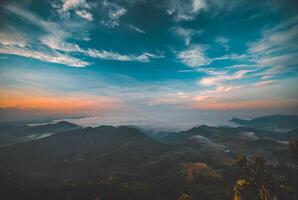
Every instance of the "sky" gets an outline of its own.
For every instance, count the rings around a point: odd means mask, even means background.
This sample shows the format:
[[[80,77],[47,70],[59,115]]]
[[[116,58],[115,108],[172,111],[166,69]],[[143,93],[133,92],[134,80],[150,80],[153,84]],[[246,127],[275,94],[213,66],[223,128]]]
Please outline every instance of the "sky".
[[[91,0],[23,0],[15,1],[1,0],[0,8],[0,122],[46,119],[71,118],[77,122],[93,124],[138,124],[165,127],[176,127],[189,126],[202,123],[225,121],[234,116],[251,117],[275,113],[298,114],[298,4],[293,0],[234,0]]]

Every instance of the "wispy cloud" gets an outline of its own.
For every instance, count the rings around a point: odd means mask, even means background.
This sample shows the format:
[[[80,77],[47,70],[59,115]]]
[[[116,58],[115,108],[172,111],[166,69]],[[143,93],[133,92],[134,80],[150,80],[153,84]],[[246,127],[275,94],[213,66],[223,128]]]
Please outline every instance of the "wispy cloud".
[[[166,10],[168,15],[172,16],[174,20],[178,22],[183,21],[191,21],[196,19],[198,15],[202,13],[203,12],[213,11],[213,13],[212,14],[208,13],[212,16],[216,15],[219,10],[223,10],[223,9],[227,11],[238,9],[244,9],[251,8],[253,4],[244,0],[233,1],[225,0],[167,0],[166,3],[167,10]],[[262,7],[269,3],[266,0],[265,3],[262,3]],[[270,3],[270,7],[272,10],[272,3]]]
[[[138,55],[127,55],[109,51],[104,50],[90,49],[90,48],[86,50],[78,46],[78,45],[67,42],[62,42],[58,39],[52,36],[46,36],[41,38],[41,42],[46,45],[52,49],[61,51],[70,52],[74,52],[81,53],[85,55],[90,57],[103,59],[106,60],[128,61],[149,62],[150,60],[151,59],[161,58],[164,56],[149,53],[145,53]]]
[[[39,38],[40,42],[45,45],[54,50],[56,50],[68,52],[80,52],[81,50],[81,49],[78,45],[67,42],[63,40],[60,39],[62,38],[58,38],[52,35],[44,35]]]
[[[228,45],[229,41],[227,38],[220,36],[221,37],[217,37],[215,40],[215,41],[224,47],[227,52],[229,49],[229,43]]]
[[[38,16],[33,13],[18,6],[12,5],[9,5],[5,6],[5,9],[24,20],[40,28],[44,31],[53,35],[56,35],[56,37],[63,38],[70,37],[71,33],[64,30],[59,24],[52,22],[44,20]]]
[[[207,5],[205,0],[190,0],[184,1],[178,0],[171,0],[168,2],[169,8],[167,9],[167,13],[170,15],[174,16],[174,19],[177,21],[186,21],[193,20],[202,10],[207,9]]]
[[[186,46],[188,46],[190,44],[192,37],[201,35],[203,32],[203,30],[196,30],[187,28],[179,27],[175,27],[171,29],[173,30],[172,31],[183,40],[184,40]]]
[[[262,38],[259,41],[252,43],[249,44],[250,47],[249,50],[250,53],[264,53],[264,51],[272,53],[275,52],[281,52],[281,51],[293,49],[297,43],[298,35],[297,37],[298,27],[298,16],[294,16],[293,18],[275,26],[271,28],[264,30],[262,34]]]
[[[246,74],[252,71],[253,70],[240,70],[236,72],[231,74],[218,75],[209,77],[205,77],[200,80],[199,83],[203,86],[210,86],[219,85],[223,83],[224,82],[228,81],[237,80],[245,77]]]
[[[47,52],[32,50],[28,48],[23,48],[8,46],[3,46],[5,47],[0,47],[0,53],[3,54],[9,54],[21,56],[29,58],[33,58],[39,60],[47,62],[61,64],[74,67],[84,67],[90,64],[90,63],[74,57],[64,54],[62,54],[58,52]]]
[[[77,46],[64,42],[67,38],[71,37],[72,33],[67,31],[59,24],[41,19],[40,17],[26,10],[16,6],[9,5],[4,8],[10,12],[35,26],[39,28],[35,36],[27,36],[21,35],[21,31],[15,30],[14,34],[15,43],[9,43],[8,41],[9,37],[6,35],[3,41],[7,41],[5,42],[1,42],[2,46],[0,48],[1,54],[11,54],[31,58],[37,59],[42,61],[54,63],[61,64],[74,67],[84,67],[90,64],[89,62],[83,60],[57,51],[63,46],[64,50],[69,50]],[[36,40],[39,36],[44,34],[45,31],[47,38],[42,35],[42,42],[48,41],[47,45],[51,47],[51,49],[45,49],[41,47],[38,43],[36,45]],[[31,42],[24,42],[27,40]],[[19,44],[14,44],[19,42]],[[29,39],[26,37],[30,37]]]
[[[237,90],[242,88],[243,86],[224,85],[223,85],[217,85],[215,88],[204,90],[198,94],[199,95],[194,96],[194,100],[201,103],[211,102],[215,102],[221,99],[222,97],[232,93],[233,92],[237,91]]]
[[[229,60],[238,64],[225,67],[225,74],[215,75],[203,78],[198,82],[203,86],[214,86],[219,85],[225,82],[243,79],[248,80],[249,77],[254,77],[262,80],[252,85],[254,87],[260,87],[275,83],[272,79],[275,79],[282,76],[282,74],[294,71],[298,63],[297,59],[298,53],[296,46],[298,45],[298,38],[297,34],[298,30],[298,16],[295,16],[272,27],[268,26],[261,32],[262,36],[261,38],[255,42],[248,43],[248,47],[247,52],[240,54],[233,53],[218,57],[212,58],[210,59],[213,61]],[[217,38],[215,41],[219,43],[223,46],[228,43],[228,38]]]
[[[289,89],[282,94],[276,96],[277,93],[282,93],[281,89],[288,80],[283,74],[291,71],[294,72],[298,63],[296,59],[298,55],[297,49],[298,41],[297,30],[298,24],[298,16],[294,17],[272,27],[268,26],[262,31],[262,38],[250,44],[249,42],[247,51],[242,54],[237,54],[233,53],[218,57],[210,58],[211,62],[225,60],[238,63],[218,70],[222,73],[216,74],[210,74],[206,77],[201,78],[198,83],[202,87],[203,91],[198,93],[194,98],[197,102],[193,104],[193,108],[204,109],[226,110],[241,109],[247,109],[260,108],[264,109],[284,107],[292,107],[297,106],[297,101],[294,100],[297,93],[292,91],[296,86],[291,85],[289,80]],[[227,38],[216,38],[216,42],[225,47],[229,41]],[[277,81],[278,77],[283,81]]]
[[[25,47],[27,45],[27,41],[24,35],[16,30],[15,28],[11,27],[9,27],[8,30],[1,31],[0,34],[0,44],[7,46],[12,46]]]
[[[75,57],[72,53],[79,54],[89,57],[110,60],[125,61],[148,62],[152,59],[162,58],[164,56],[150,53],[142,53],[138,55],[132,54],[123,54],[111,51],[92,49],[91,48],[85,49],[74,43],[67,41],[70,39],[77,38],[77,40],[84,40],[84,37],[75,37],[75,33],[71,29],[73,26],[68,27],[58,23],[44,20],[38,16],[26,10],[19,7],[10,5],[5,7],[8,11],[34,25],[40,28],[40,32],[36,33],[36,37],[32,37],[34,45],[32,43],[28,43],[25,37],[21,37],[20,31],[14,31],[14,34],[8,34],[0,32],[1,54],[12,54],[37,59],[42,61],[56,63],[76,67],[84,67],[90,65],[91,63]],[[65,1],[61,8],[62,10],[67,11],[77,8],[89,6],[85,5],[86,1],[78,1]],[[122,14],[124,12],[120,10],[114,10],[114,13],[111,9],[110,17],[116,21]],[[106,2],[105,2],[107,7],[112,5]],[[116,4],[111,7],[118,8]],[[48,46],[48,49],[43,48]],[[37,38],[40,41],[36,41]]]
[[[52,6],[57,10],[61,17],[66,17],[70,16],[72,11],[73,11],[73,13],[80,17],[89,21],[91,21],[93,20],[93,16],[91,12],[90,11],[94,4],[91,4],[84,0],[60,0],[56,3],[52,3]]]
[[[129,28],[137,32],[142,34],[146,34],[147,33],[143,30],[133,25],[129,25]]]
[[[63,0],[62,3],[61,9],[64,11],[66,11],[80,7],[89,8],[90,8],[90,5],[84,0]]]
[[[256,62],[259,67],[266,67],[283,66],[286,68],[290,68],[298,64],[297,57],[298,53],[297,49],[298,43],[298,16],[291,17],[292,18],[274,26],[273,27],[264,29],[262,33],[262,38],[255,42],[247,44],[249,47],[248,52],[252,55],[252,60]]]
[[[104,19],[101,20],[101,23],[106,26],[110,28],[115,28],[113,27],[119,26],[119,21],[122,16],[126,14],[127,10],[127,9],[122,6],[119,5],[115,3],[106,1],[103,1],[102,4],[102,10],[105,12],[103,16]]]
[[[291,67],[289,66],[297,65],[298,64],[298,60],[296,59],[298,55],[298,51],[297,53],[284,54],[280,55],[273,55],[263,56],[259,58],[260,59],[256,61],[257,64],[262,67],[278,66],[286,66]]]
[[[85,53],[85,54],[91,57],[104,59],[109,60],[128,61],[147,62],[148,62],[152,59],[163,58],[163,55],[157,55],[149,53],[145,53],[138,55],[123,55],[118,53],[102,50],[101,51],[94,49],[89,49],[83,52]]]
[[[186,50],[178,52],[177,54],[177,58],[179,59],[185,64],[190,67],[197,67],[204,66],[210,64],[211,60],[205,55],[205,51],[206,49],[204,46],[200,45],[193,45],[186,49]]]
[[[261,81],[254,84],[253,85],[253,86],[258,87],[264,87],[274,84],[278,83],[276,82],[278,81],[271,80],[267,80],[265,81]]]
[[[85,10],[76,10],[75,13],[79,16],[87,20],[92,21],[93,19],[93,15],[89,12]]]
[[[190,102],[192,108],[208,110],[235,110],[258,109],[273,109],[297,107],[298,103],[295,99],[295,95],[290,95],[292,90],[295,90],[295,86],[291,85],[289,87],[289,91],[284,92],[279,89],[284,87],[280,84],[293,84],[293,80],[287,81],[284,83],[278,81],[270,80],[265,81],[260,81],[255,83],[245,84],[227,84],[223,83],[213,88],[202,91],[198,95],[194,97],[195,102]]]
[[[264,99],[262,100],[238,100],[232,101],[218,102],[196,103],[192,105],[193,110],[194,109],[211,110],[243,110],[241,111],[248,110],[252,110],[257,111],[255,110],[277,109],[281,109],[297,107],[298,105],[296,100],[294,99],[283,99],[279,100],[271,99]]]

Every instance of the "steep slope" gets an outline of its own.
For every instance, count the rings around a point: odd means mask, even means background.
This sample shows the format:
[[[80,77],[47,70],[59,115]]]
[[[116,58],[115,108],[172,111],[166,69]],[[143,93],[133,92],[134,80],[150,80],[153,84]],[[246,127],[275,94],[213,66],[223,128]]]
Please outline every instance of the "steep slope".
[[[63,181],[72,179],[75,180],[86,179],[119,171],[131,171],[136,170],[138,166],[148,160],[152,159],[167,150],[166,146],[148,137],[136,129],[125,127],[100,126],[95,128],[87,128],[58,133],[54,135],[42,139],[1,148],[0,159],[2,168],[24,174],[37,179],[41,179],[45,178],[55,180]]]

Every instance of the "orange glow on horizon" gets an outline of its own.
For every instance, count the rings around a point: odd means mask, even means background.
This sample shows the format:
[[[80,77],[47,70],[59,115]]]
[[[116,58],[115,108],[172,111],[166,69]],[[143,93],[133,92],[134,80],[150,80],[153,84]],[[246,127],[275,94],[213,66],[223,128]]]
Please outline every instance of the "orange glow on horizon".
[[[47,94],[47,95],[41,93],[35,94],[28,92],[19,92],[3,90],[0,90],[0,108],[7,108],[28,109],[39,110],[48,112],[69,113],[77,113],[79,112],[83,114],[101,111],[121,109],[122,105],[119,101],[113,98],[108,97],[91,95],[83,94],[82,93],[65,96],[51,95]]]

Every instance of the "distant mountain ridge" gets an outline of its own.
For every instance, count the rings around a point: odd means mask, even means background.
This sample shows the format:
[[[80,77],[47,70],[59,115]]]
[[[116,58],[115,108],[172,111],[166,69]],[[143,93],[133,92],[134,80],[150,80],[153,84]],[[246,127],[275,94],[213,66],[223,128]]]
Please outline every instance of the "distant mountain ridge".
[[[249,120],[245,120],[238,118],[234,118],[229,121],[235,123],[244,126],[248,126],[260,129],[274,130],[278,131],[289,130],[294,129],[298,127],[298,115],[272,115],[268,116],[259,117]]]
[[[272,149],[280,147],[284,145],[278,143],[280,140],[285,141],[289,139],[297,138],[297,130],[295,131],[283,133],[273,132],[266,130],[262,130],[251,127],[213,127],[205,125],[194,127],[188,130],[180,132],[171,133],[163,137],[163,141],[167,143],[178,144],[192,144],[196,145],[213,150],[229,152],[230,153],[240,153],[247,154],[259,151],[260,152],[271,152]],[[267,146],[264,144],[269,144]]]
[[[0,125],[0,145],[6,145],[21,142],[28,141],[44,137],[58,132],[71,130],[76,129],[81,127],[77,125],[66,121],[60,121],[56,123],[54,123],[30,126],[28,125]]]

